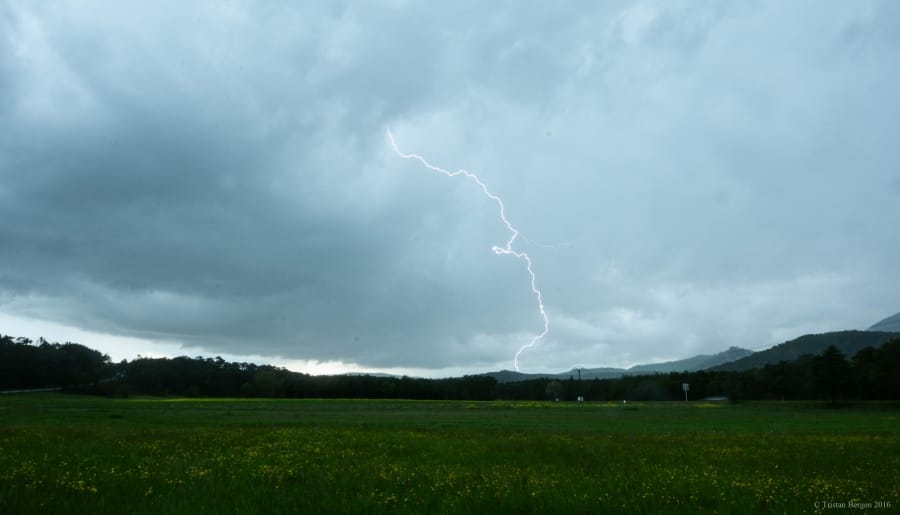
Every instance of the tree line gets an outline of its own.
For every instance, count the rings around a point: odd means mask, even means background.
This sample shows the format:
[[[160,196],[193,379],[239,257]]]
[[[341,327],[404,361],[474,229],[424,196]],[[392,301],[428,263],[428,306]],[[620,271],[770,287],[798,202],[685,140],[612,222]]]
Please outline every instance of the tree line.
[[[43,339],[34,342],[26,338],[0,336],[0,390],[57,386],[72,392],[117,396],[140,395],[236,397],[351,398],[387,398],[449,400],[576,400],[579,396],[588,401],[651,400],[677,400],[685,398],[681,385],[688,382],[690,399],[724,396],[732,400],[879,400],[900,400],[900,337],[878,346],[864,348],[848,359],[832,345],[819,355],[804,355],[799,358],[744,371],[696,371],[579,381],[573,377],[563,380],[544,378],[502,383],[490,376],[478,375],[439,379],[361,375],[314,376],[268,365],[228,362],[219,357],[139,358],[114,364],[108,356],[78,343],[50,343]]]

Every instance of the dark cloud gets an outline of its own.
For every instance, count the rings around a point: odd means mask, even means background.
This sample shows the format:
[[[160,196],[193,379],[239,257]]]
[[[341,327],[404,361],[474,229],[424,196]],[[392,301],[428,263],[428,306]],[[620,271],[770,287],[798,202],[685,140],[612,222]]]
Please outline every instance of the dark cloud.
[[[393,155],[384,136],[390,125],[404,150],[421,153],[440,166],[476,170],[507,202],[508,214],[524,235],[519,247],[531,251],[552,320],[552,334],[521,361],[525,367],[564,367],[573,363],[614,364],[714,351],[732,344],[760,347],[803,332],[866,326],[896,310],[898,239],[890,237],[898,212],[895,144],[900,109],[895,99],[898,9],[890,2],[845,3],[751,2],[717,5],[659,3],[504,6],[330,3],[321,7],[263,6],[247,3],[99,5],[8,3],[0,16],[0,302],[0,310],[111,334],[172,341],[217,352],[354,363],[369,367],[448,368],[509,366],[516,350],[541,328],[522,262],[489,251],[508,237],[492,205],[470,182],[440,176]]]

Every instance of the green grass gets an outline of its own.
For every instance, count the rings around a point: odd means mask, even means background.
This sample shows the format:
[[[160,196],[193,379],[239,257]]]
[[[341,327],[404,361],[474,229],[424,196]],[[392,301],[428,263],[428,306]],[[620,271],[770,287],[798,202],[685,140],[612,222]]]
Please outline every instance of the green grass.
[[[17,513],[426,513],[480,512],[485,513],[758,513],[833,512],[818,503],[891,502],[889,513],[900,507],[900,408],[895,404],[867,404],[830,408],[808,403],[750,403],[746,404],[672,403],[599,404],[324,400],[166,399],[106,399],[55,394],[0,395],[0,514]]]

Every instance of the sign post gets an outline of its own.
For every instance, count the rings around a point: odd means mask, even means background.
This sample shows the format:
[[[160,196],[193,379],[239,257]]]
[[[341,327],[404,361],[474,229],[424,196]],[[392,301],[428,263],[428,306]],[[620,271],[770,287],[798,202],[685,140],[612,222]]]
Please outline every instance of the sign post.
[[[688,397],[689,385],[688,383],[682,383],[682,388],[684,392],[685,397],[685,401],[688,401]]]

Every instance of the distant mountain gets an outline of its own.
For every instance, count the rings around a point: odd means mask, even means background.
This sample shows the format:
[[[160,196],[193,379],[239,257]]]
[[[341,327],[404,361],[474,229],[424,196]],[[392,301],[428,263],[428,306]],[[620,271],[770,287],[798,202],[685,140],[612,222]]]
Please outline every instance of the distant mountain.
[[[744,357],[753,354],[753,351],[736,347],[732,347],[727,350],[713,355],[698,355],[687,359],[651,364],[636,365],[628,369],[607,367],[595,368],[580,368],[580,379],[585,380],[618,378],[624,375],[645,375],[661,373],[703,370],[724,363],[730,362]],[[493,377],[502,383],[544,378],[563,380],[570,378],[579,378],[579,369],[573,369],[567,372],[557,373],[524,373],[506,370],[483,374]]]
[[[534,379],[548,378],[562,380],[580,377],[576,368],[568,372],[556,373],[523,373],[514,371],[506,370],[485,373],[485,375],[496,378],[498,382],[502,383],[522,381]],[[581,379],[586,380],[598,378],[616,378],[620,377],[626,373],[626,369],[616,368],[581,369]]]
[[[900,313],[897,313],[880,321],[869,328],[868,331],[889,332],[900,332]]]
[[[874,325],[867,331],[844,331],[807,335],[780,344],[765,350],[757,352],[737,347],[732,347],[722,352],[712,355],[698,355],[685,359],[659,363],[636,365],[628,369],[618,368],[581,368],[581,380],[618,378],[627,375],[646,375],[660,373],[707,370],[714,371],[743,371],[785,361],[792,361],[806,354],[819,355],[828,347],[833,345],[841,351],[847,359],[851,358],[861,349],[869,346],[876,347],[898,336],[900,332],[900,312]],[[506,370],[484,374],[495,378],[502,383],[544,378],[563,380],[579,377],[577,368],[566,372],[529,374]]]
[[[753,351],[737,347],[730,347],[729,349],[714,355],[699,355],[686,359],[653,364],[641,365],[637,365],[632,367],[627,370],[627,374],[659,373],[663,373],[689,371],[697,371],[706,369],[743,358],[753,354]]]
[[[368,376],[380,378],[397,378],[402,377],[394,374],[374,372],[348,372],[343,374],[344,376],[355,377],[363,377]]]
[[[531,379],[535,379],[555,376],[555,374],[530,374],[507,370],[500,370],[502,371],[490,372],[485,373],[486,376],[494,377],[497,381],[501,383],[523,381]]]
[[[714,371],[742,371],[761,367],[765,365],[794,360],[805,354],[819,355],[827,348],[832,345],[838,348],[849,360],[860,350],[868,346],[877,347],[890,340],[897,337],[897,333],[866,331],[841,331],[802,336],[737,360],[710,368]]]

